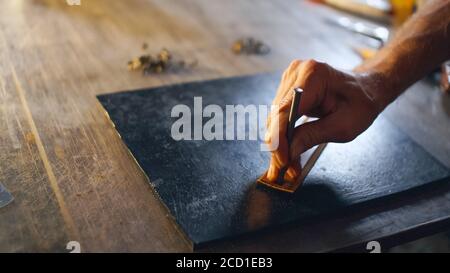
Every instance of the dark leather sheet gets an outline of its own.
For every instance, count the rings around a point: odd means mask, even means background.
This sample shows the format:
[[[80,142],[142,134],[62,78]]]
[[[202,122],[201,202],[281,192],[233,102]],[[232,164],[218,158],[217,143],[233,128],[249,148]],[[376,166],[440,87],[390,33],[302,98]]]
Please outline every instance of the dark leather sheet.
[[[98,97],[125,143],[150,180],[151,185],[178,224],[195,245],[286,223],[331,213],[359,203],[400,192],[435,181],[449,181],[450,171],[431,156],[382,116],[377,119],[373,126],[351,143],[343,144],[329,144],[306,179],[303,187],[294,194],[283,193],[255,185],[255,181],[267,168],[270,154],[260,151],[260,141],[174,141],[171,136],[171,127],[176,118],[171,118],[172,107],[180,103],[193,107],[194,96],[202,96],[203,105],[216,104],[222,106],[233,104],[271,104],[281,74],[265,74],[253,76],[232,78],[182,84],[143,90],[102,95]]]

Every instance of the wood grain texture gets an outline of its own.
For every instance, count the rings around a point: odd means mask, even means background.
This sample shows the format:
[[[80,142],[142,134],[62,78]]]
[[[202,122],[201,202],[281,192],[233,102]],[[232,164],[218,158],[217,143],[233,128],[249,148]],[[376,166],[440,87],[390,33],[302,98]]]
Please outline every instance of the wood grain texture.
[[[95,95],[120,90],[128,90],[171,83],[239,75],[283,69],[293,58],[315,58],[349,70],[360,61],[348,45],[356,41],[353,35],[327,25],[322,21],[323,17],[338,14],[331,10],[295,0],[284,1],[136,0],[119,1],[97,0],[82,1],[82,6],[69,6],[62,0],[2,1],[0,12],[0,130],[0,180],[14,195],[16,201],[0,211],[0,251],[65,251],[66,242],[79,239],[83,251],[189,251],[190,247],[171,223],[150,190],[145,178],[108,122],[96,101]],[[394,106],[403,126],[442,161],[450,167],[449,140],[441,135],[448,132],[448,105],[434,91],[424,87],[420,91],[407,96]],[[148,42],[151,53],[167,47],[177,54],[196,58],[200,65],[190,72],[148,77],[126,71],[126,62],[132,57],[141,53],[140,48],[143,41]],[[233,40],[248,35],[262,39],[272,46],[272,53],[266,57],[250,56],[235,57],[228,49]],[[423,135],[412,126],[417,111],[404,110],[410,106],[427,108],[420,120],[428,121],[437,118],[436,123],[424,122]],[[390,223],[390,217],[372,215],[376,223]],[[438,107],[430,109],[422,100],[424,96]],[[410,224],[419,223],[424,218],[416,215]],[[331,247],[337,242],[332,241],[326,246]],[[436,143],[444,145],[445,149],[438,147]]]

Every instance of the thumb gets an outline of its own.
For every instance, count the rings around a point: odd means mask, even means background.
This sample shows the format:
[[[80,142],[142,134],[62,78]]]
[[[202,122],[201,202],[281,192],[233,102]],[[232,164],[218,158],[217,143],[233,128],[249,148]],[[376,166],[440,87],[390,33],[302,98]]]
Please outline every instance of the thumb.
[[[290,148],[289,153],[291,161],[298,159],[302,153],[315,146],[324,143],[329,142],[333,140],[335,123],[332,116],[326,116],[326,117],[310,122],[305,123],[299,126],[295,129],[294,136]]]

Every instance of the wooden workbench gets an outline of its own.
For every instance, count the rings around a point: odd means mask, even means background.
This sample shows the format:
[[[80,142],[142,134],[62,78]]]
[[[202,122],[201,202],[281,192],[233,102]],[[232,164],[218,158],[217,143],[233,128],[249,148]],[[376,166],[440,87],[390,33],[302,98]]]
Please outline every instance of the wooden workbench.
[[[356,36],[326,24],[323,19],[340,13],[324,7],[293,0],[289,1],[134,0],[120,1],[97,0],[81,1],[81,6],[69,6],[62,0],[35,0],[31,1],[3,1],[0,11],[0,181],[15,196],[15,202],[0,210],[0,252],[67,252],[66,245],[69,241],[79,241],[83,252],[147,252],[190,251],[189,245],[183,238],[155,197],[147,181],[108,121],[95,98],[97,94],[182,82],[270,71],[282,69],[294,58],[314,58],[348,70],[361,61],[351,48]],[[343,214],[333,218],[284,227],[281,232],[263,232],[245,239],[234,240],[209,248],[204,251],[328,251],[349,247],[375,239],[391,244],[448,228],[450,211],[450,187],[416,193],[412,198],[390,201]],[[450,98],[443,96],[437,88],[424,81],[414,86],[387,110],[387,115],[415,140],[450,168]],[[152,53],[165,46],[180,55],[198,60],[199,65],[191,71],[167,75],[147,76],[127,71],[126,64],[131,57],[142,53],[141,44],[147,42]],[[262,39],[272,46],[272,53],[267,56],[235,56],[230,50],[230,43],[244,35]]]

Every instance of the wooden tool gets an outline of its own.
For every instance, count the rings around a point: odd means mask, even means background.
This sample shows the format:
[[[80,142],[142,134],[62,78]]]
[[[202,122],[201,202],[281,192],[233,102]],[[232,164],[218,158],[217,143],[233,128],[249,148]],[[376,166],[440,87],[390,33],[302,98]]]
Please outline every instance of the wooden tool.
[[[325,144],[314,147],[305,153],[307,159],[308,159],[304,169],[302,170],[302,174],[295,180],[286,179],[286,173],[289,166],[284,166],[280,171],[278,177],[275,182],[269,181],[267,179],[267,172],[262,175],[257,181],[259,183],[281,191],[292,193],[300,186],[307,174],[312,167],[314,163],[317,159],[325,146]],[[294,135],[295,127],[296,123],[299,118],[297,113],[300,104],[301,98],[303,91],[301,88],[295,88],[293,91],[293,101],[291,105],[286,135],[287,139],[288,147],[290,147]],[[306,122],[309,118],[305,118],[302,122]]]
[[[389,21],[393,10],[392,6],[389,1],[383,0],[378,1],[356,0],[315,0],[315,2],[321,2],[339,9],[353,13],[361,15],[370,17],[378,20],[385,21]]]

